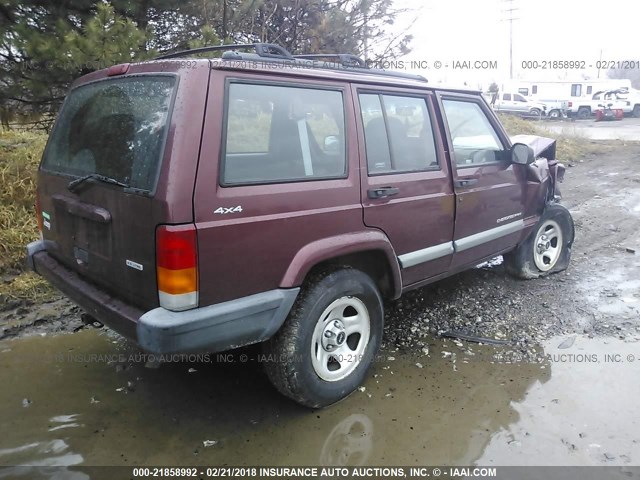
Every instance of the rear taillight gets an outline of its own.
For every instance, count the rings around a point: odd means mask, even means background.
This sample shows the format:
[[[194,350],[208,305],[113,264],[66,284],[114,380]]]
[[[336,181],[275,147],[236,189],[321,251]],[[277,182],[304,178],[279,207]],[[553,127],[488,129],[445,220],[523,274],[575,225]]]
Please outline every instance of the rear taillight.
[[[159,226],[156,232],[156,254],[157,280],[160,306],[169,310],[178,311],[185,310],[196,307],[198,303],[197,241],[195,225],[183,225],[181,226]]]
[[[572,107],[573,105],[573,104],[570,100],[568,103],[568,107]]]

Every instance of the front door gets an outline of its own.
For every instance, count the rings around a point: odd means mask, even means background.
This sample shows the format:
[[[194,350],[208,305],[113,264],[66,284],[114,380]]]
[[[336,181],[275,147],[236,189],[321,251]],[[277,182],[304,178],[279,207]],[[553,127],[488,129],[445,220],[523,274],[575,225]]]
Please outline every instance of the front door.
[[[354,87],[354,96],[358,99],[359,111],[359,140],[361,156],[361,193],[365,225],[384,231],[391,241],[402,269],[403,286],[410,285],[447,271],[452,258],[453,242],[454,199],[448,164],[445,159],[441,136],[437,132],[437,123],[432,121],[435,117],[433,95],[427,92],[420,95],[398,89],[372,90]]]
[[[439,105],[443,113],[454,183],[456,202],[453,269],[471,265],[479,260],[501,252],[517,244],[524,226],[524,191],[526,184],[522,169],[510,163],[509,141],[497,126],[497,120],[484,100],[475,96],[460,94],[442,94],[439,98]]]

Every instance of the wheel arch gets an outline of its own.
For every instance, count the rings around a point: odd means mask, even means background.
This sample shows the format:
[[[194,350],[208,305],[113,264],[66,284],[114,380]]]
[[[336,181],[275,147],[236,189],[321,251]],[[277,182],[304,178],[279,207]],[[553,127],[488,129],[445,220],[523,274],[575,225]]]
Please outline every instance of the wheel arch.
[[[402,282],[400,268],[395,252],[388,238],[381,231],[371,230],[371,231],[352,233],[325,238],[309,243],[299,250],[289,265],[280,283],[281,288],[299,287],[312,271],[332,265],[347,265],[367,273],[374,280],[384,297],[395,299],[400,297],[402,290]]]

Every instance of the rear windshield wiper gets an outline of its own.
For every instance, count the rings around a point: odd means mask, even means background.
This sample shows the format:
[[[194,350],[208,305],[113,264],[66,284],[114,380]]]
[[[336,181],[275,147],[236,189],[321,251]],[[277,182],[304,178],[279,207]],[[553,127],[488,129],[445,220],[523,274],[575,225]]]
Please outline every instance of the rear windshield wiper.
[[[74,192],[84,183],[89,180],[94,180],[105,183],[120,186],[126,188],[130,188],[130,186],[115,179],[100,174],[92,173],[78,178],[70,182],[67,187],[69,191]]]

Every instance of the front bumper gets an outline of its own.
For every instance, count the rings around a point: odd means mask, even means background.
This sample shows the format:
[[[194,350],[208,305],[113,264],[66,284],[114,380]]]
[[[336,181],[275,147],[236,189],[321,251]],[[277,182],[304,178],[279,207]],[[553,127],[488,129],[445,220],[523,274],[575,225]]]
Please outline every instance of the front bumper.
[[[267,340],[276,333],[286,318],[299,292],[299,288],[273,290],[218,304],[180,312],[172,312],[161,307],[145,312],[122,301],[89,282],[57,261],[46,252],[44,241],[38,241],[27,245],[27,260],[30,268],[45,278],[88,313],[122,335],[136,342],[146,351],[158,354],[171,353],[208,352],[213,353]]]

